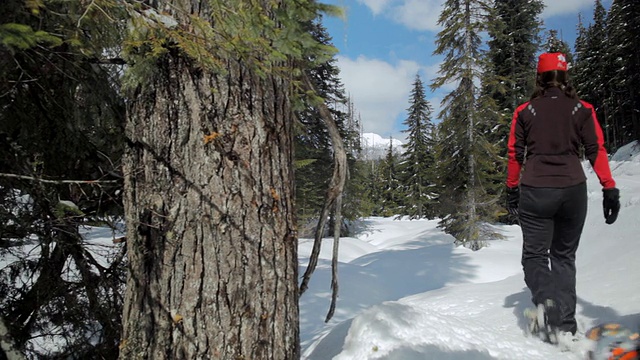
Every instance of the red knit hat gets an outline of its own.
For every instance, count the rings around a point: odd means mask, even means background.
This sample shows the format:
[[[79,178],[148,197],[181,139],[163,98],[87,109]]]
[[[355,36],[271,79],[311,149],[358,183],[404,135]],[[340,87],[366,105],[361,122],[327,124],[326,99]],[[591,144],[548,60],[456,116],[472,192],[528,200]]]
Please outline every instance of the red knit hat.
[[[554,70],[568,71],[568,66],[565,55],[559,52],[557,53],[542,53],[539,57],[537,68],[537,73],[541,73]]]

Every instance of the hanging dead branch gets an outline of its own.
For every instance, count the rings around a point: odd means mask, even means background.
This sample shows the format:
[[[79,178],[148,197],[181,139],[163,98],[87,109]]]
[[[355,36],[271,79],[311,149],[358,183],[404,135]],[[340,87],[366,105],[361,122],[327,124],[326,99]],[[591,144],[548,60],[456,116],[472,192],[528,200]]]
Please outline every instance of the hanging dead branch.
[[[53,180],[38,178],[30,176],[20,175],[16,174],[0,173],[0,177],[10,178],[14,178],[24,180],[34,181],[43,183],[54,184],[114,184],[120,182],[117,180]]]
[[[324,321],[327,322],[331,319],[333,315],[335,310],[338,291],[339,287],[337,275],[338,263],[339,237],[340,238],[341,221],[342,193],[338,195],[335,201],[335,217],[336,221],[334,223],[334,239],[332,253],[332,279],[331,283],[332,295],[332,299],[328,313]]]
[[[326,125],[331,138],[333,150],[334,162],[333,174],[326,195],[324,204],[315,233],[314,243],[308,266],[304,274],[300,288],[301,295],[308,288],[308,284],[317,264],[325,227],[332,209],[334,210],[335,229],[334,230],[334,242],[332,264],[332,299],[330,309],[325,321],[329,321],[334,312],[338,289],[337,270],[337,260],[340,231],[340,226],[342,222],[340,209],[342,204],[342,196],[348,172],[346,151],[336,123],[328,107],[323,103],[319,103],[318,109]],[[317,93],[313,84],[307,75],[303,75],[303,84],[307,91],[311,91]]]

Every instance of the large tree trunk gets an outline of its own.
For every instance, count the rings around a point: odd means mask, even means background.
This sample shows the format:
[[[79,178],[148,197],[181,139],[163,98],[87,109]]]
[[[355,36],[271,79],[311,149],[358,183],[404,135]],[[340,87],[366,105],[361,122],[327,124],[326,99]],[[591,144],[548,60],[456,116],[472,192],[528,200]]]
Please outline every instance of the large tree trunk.
[[[160,74],[129,106],[127,129],[128,146],[125,162],[125,204],[130,275],[126,291],[121,359],[299,359],[299,325],[297,274],[297,242],[293,218],[292,121],[286,81],[273,77],[261,78],[238,62],[229,59],[224,75],[193,69],[188,62],[175,55],[168,55],[160,66]]]

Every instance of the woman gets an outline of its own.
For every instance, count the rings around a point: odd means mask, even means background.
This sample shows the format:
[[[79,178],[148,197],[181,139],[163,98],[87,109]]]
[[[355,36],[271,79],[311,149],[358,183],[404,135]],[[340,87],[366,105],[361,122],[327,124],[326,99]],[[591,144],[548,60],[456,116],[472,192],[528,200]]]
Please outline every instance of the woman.
[[[545,53],[539,56],[537,69],[536,88],[531,100],[519,106],[514,113],[508,143],[507,208],[513,215],[518,215],[524,239],[522,258],[525,282],[531,292],[533,302],[545,318],[545,325],[551,334],[568,333],[575,335],[577,328],[575,317],[576,301],[576,279],[575,256],[587,212],[587,198],[586,177],[581,165],[580,150],[584,146],[584,156],[589,160],[603,188],[603,205],[606,223],[611,224],[616,220],[620,206],[619,193],[610,170],[602,132],[591,104],[580,100],[568,82],[567,61],[563,53]],[[557,341],[548,334],[547,341]]]

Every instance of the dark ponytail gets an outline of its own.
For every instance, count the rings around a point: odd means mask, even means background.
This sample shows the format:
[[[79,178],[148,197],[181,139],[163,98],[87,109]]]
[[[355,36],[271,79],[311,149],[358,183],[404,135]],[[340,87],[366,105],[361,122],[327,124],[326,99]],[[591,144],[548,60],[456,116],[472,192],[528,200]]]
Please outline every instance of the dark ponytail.
[[[557,70],[553,70],[540,73],[538,73],[536,77],[536,87],[531,97],[532,100],[539,97],[542,97],[547,89],[554,87],[556,87],[564,91],[566,96],[573,99],[578,99],[576,91],[569,82],[569,77],[567,71]]]

